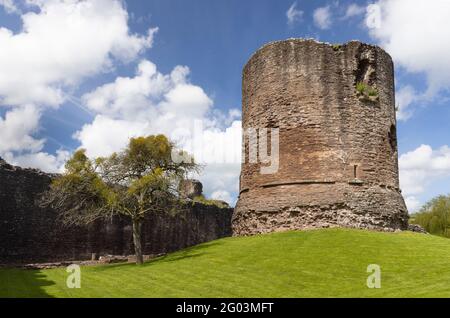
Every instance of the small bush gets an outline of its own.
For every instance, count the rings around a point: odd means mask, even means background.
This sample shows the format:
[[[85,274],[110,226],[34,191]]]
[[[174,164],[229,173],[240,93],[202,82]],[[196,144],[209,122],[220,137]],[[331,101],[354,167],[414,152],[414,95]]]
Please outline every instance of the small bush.
[[[368,96],[374,97],[378,96],[378,94],[377,90],[371,87],[369,87],[367,92],[368,94]]]
[[[377,89],[370,86],[362,82],[358,82],[356,85],[356,89],[357,93],[365,97],[369,97],[367,98],[371,100],[376,100],[377,96],[378,98],[378,93]]]
[[[428,232],[432,234],[450,238],[450,195],[446,196],[439,196],[426,203],[419,212],[411,216],[410,223],[417,224],[421,226]]]
[[[356,89],[358,93],[363,94],[364,94],[367,89],[367,85],[366,84],[362,82],[358,82],[356,85]]]
[[[341,49],[342,45],[340,44],[333,44],[332,47],[334,51],[339,51]]]
[[[216,206],[220,208],[228,208],[229,206],[227,203],[219,200],[206,199],[203,195],[198,196],[194,197],[193,202],[202,203],[200,204],[208,205],[212,206],[210,205]]]

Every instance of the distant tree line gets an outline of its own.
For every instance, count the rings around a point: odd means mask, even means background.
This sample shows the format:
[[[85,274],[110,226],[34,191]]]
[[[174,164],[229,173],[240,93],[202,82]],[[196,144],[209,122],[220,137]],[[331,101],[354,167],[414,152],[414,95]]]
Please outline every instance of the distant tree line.
[[[450,195],[441,195],[431,200],[423,206],[419,212],[411,216],[410,222],[421,226],[428,232],[432,234],[446,237],[450,239]]]

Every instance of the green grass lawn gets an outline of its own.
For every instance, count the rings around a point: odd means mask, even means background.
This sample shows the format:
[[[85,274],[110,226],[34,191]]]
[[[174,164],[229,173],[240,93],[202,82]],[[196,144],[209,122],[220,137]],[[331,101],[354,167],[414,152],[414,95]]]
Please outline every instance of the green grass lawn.
[[[130,264],[82,267],[81,289],[67,289],[66,284],[66,269],[34,270],[0,269],[0,297],[450,297],[450,240],[434,236],[407,232],[397,233],[387,233],[342,229],[328,229],[299,232],[288,232],[250,237],[227,238],[200,245],[148,262],[142,266]],[[381,289],[370,289],[365,285],[368,275],[366,271],[369,264],[381,265]]]

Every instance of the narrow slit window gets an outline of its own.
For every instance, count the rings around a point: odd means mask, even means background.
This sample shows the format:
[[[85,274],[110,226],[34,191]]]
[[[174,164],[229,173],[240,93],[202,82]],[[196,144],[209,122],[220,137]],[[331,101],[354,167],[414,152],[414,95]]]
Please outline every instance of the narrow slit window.
[[[389,142],[391,147],[391,149],[394,153],[396,151],[397,147],[397,140],[396,129],[395,125],[391,125],[390,130],[388,133]]]
[[[357,179],[357,171],[358,165],[354,165],[353,170],[354,175],[354,179]]]

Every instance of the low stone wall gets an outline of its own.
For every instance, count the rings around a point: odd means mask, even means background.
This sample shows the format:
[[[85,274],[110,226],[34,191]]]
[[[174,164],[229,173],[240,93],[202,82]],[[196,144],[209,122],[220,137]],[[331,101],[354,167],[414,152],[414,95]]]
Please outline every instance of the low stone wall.
[[[90,259],[93,252],[99,255],[128,255],[133,254],[132,232],[130,220],[118,217],[108,221],[99,221],[89,226],[83,227],[64,227],[57,220],[57,213],[51,209],[44,209],[37,206],[36,201],[42,192],[47,189],[51,181],[51,176],[40,171],[32,169],[24,169],[12,166],[0,159],[0,263],[7,264],[15,264],[35,262],[49,262],[67,260],[79,260]],[[219,208],[215,206],[208,206],[195,203],[186,211],[173,216],[158,214],[149,215],[146,219],[143,226],[143,244],[144,254],[157,254],[170,252],[211,240],[231,235],[231,219],[233,211],[231,208]]]

